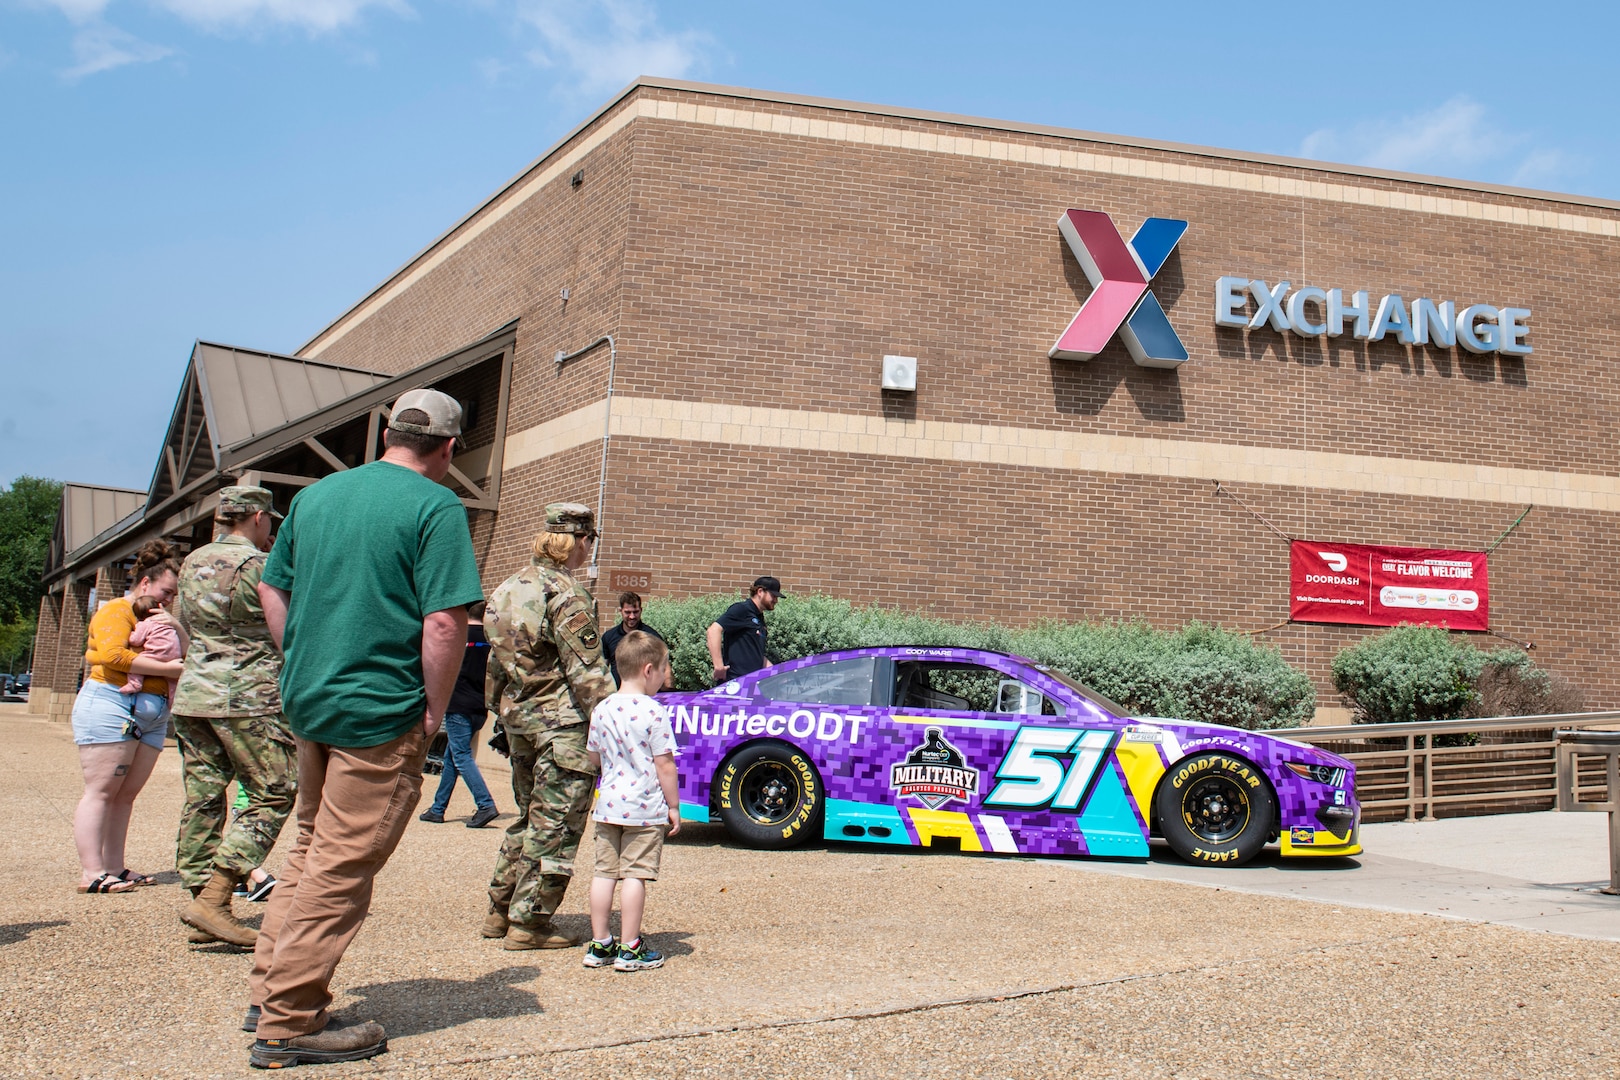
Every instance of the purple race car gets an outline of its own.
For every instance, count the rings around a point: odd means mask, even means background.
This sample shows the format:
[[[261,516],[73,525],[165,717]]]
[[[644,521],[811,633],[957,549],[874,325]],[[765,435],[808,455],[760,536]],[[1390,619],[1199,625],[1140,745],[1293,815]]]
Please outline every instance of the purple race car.
[[[1241,865],[1275,839],[1285,856],[1358,854],[1359,815],[1352,762],[1310,746],[1256,732],[1159,718],[1136,718],[1061,673],[1009,655],[966,649],[891,647],[822,654],[777,665],[700,693],[664,694],[680,749],[681,817],[699,822],[718,818],[735,838],[755,846],[782,849],[821,833],[827,839],[1040,855],[1147,856],[1149,834],[1161,835],[1178,854],[1193,863]]]

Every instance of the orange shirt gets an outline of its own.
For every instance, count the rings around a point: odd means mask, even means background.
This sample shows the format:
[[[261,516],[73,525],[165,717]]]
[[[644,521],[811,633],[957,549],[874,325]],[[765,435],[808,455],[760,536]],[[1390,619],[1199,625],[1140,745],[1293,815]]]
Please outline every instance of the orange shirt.
[[[102,605],[90,621],[85,659],[91,666],[89,678],[121,688],[128,679],[131,664],[140,653],[129,648],[129,639],[139,621],[135,616],[129,598],[119,598]],[[166,696],[169,688],[167,678],[146,675],[143,679],[143,692]]]

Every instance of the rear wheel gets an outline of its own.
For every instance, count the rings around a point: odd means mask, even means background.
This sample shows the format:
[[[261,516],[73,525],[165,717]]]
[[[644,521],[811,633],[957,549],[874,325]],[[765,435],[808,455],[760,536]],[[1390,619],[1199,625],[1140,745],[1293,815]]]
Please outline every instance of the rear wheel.
[[[1164,775],[1155,798],[1155,817],[1162,835],[1177,854],[1190,863],[1234,866],[1249,862],[1262,850],[1270,835],[1276,814],[1276,799],[1267,780],[1253,764],[1231,754],[1215,752],[1195,755],[1178,762]]]
[[[820,825],[824,800],[822,783],[814,765],[803,752],[787,744],[769,742],[747,745],[724,763],[714,784],[721,822],[735,838],[753,847],[779,849],[795,846],[812,837]]]

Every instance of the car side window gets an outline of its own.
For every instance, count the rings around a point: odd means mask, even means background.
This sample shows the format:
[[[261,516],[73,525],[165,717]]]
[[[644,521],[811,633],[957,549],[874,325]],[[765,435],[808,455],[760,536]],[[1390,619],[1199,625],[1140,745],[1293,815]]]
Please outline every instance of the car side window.
[[[765,678],[757,684],[756,695],[767,700],[800,703],[855,706],[873,704],[875,657],[861,657],[817,664]]]
[[[996,714],[1062,716],[1063,708],[1034,689],[994,669],[970,663],[901,662],[896,664],[895,707],[910,710],[973,712]]]

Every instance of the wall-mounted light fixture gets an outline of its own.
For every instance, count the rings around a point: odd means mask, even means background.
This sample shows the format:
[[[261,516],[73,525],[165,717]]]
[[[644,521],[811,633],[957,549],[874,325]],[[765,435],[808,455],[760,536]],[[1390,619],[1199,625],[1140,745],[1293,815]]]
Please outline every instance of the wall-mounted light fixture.
[[[577,189],[582,185],[584,177],[584,170],[580,169],[573,174],[570,179],[570,183],[571,187]]]
[[[882,389],[909,392],[916,392],[918,358],[898,355],[884,355],[882,362]]]

